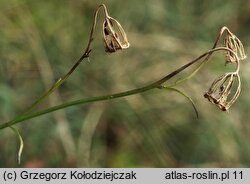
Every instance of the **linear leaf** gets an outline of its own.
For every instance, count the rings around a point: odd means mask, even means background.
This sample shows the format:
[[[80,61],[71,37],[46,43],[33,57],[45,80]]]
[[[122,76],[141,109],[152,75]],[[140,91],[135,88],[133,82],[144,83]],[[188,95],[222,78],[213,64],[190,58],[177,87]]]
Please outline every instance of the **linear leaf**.
[[[21,135],[19,131],[14,127],[10,126],[11,130],[17,135],[20,143],[18,154],[18,162],[19,166],[21,162],[21,157],[24,146],[24,143]]]
[[[171,87],[165,86],[161,86],[160,89],[171,90],[169,91],[174,91],[180,94],[189,100],[192,105],[193,108],[196,114],[197,120],[199,117],[198,111],[194,102],[191,97],[190,97],[186,94],[178,89]]]

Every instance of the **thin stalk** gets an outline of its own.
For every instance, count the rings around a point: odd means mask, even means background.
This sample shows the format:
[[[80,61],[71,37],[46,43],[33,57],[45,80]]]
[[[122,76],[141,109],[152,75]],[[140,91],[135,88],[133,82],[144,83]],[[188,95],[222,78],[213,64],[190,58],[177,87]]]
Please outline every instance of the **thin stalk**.
[[[211,56],[212,53],[208,54],[204,59],[203,62],[201,62],[197,68],[192,72],[188,76],[181,79],[177,80],[173,86],[175,86],[184,82],[190,79],[191,78],[204,66]],[[217,36],[213,46],[211,49],[215,49],[217,46],[224,32],[226,31],[230,34],[232,34],[228,28],[224,26],[224,27],[221,28],[220,31]]]
[[[107,10],[105,5],[103,4],[102,4],[98,6],[96,10],[95,9],[94,19],[91,30],[88,43],[86,48],[83,54],[82,55],[76,62],[68,72],[66,75],[61,78],[46,92],[41,96],[26,109],[27,110],[18,116],[19,117],[20,117],[26,114],[27,114],[39,104],[44,100],[52,93],[63,84],[76,69],[79,65],[85,58],[89,58],[89,57],[91,50],[91,44],[94,39],[94,33],[96,26],[97,18],[100,8],[102,8],[103,6],[105,17],[109,16],[108,15]]]
[[[25,114],[14,119],[8,122],[4,123],[0,125],[0,129],[4,129],[5,128],[29,119],[30,119],[58,110],[72,106],[94,102],[108,100],[124,97],[129,96],[151,90],[157,88],[159,88],[162,84],[178,74],[190,66],[199,61],[204,57],[214,52],[223,50],[224,51],[228,51],[233,53],[233,51],[232,50],[225,47],[217,47],[219,48],[212,49],[206,52],[190,62],[184,65],[178,69],[172,72],[166,76],[161,79],[150,84],[146,86],[139,88],[109,95],[100,96],[87,98],[66,103],[52,107],[36,112],[28,114]],[[205,60],[201,61],[205,63]]]

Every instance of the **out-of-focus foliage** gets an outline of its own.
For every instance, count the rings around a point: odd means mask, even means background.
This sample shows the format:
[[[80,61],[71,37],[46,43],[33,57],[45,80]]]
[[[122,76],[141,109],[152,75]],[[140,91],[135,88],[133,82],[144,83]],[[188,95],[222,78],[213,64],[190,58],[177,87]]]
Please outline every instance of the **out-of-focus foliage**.
[[[222,54],[218,53],[195,77],[178,87],[191,96],[198,108],[201,118],[197,119],[189,102],[178,94],[162,90],[155,90],[130,97],[69,108],[24,122],[16,126],[22,135],[25,144],[21,166],[26,167],[250,167],[250,126],[249,121],[250,117],[249,74],[250,64],[247,60],[242,63],[241,75],[242,79],[242,92],[238,100],[226,114],[202,98],[204,93],[215,78],[232,67],[225,67]],[[245,0],[233,1],[206,1],[136,0],[119,1],[112,0],[104,2],[108,8],[111,16],[116,18],[122,25],[127,34],[131,46],[129,49],[112,54],[105,53],[101,36],[103,14],[100,14],[90,61],[82,63],[55,95],[39,106],[39,110],[55,104],[86,97],[109,94],[139,87],[160,78],[211,48],[219,30],[223,25],[228,26],[242,41],[248,54],[250,11],[250,2]],[[93,19],[93,13],[100,1],[74,0],[35,1],[31,0],[0,0],[0,123],[5,122],[23,111],[60,77],[66,73],[82,53],[86,46]],[[18,140],[10,129],[0,130],[0,167],[17,167]],[[188,70],[178,77],[184,76],[192,70]]]

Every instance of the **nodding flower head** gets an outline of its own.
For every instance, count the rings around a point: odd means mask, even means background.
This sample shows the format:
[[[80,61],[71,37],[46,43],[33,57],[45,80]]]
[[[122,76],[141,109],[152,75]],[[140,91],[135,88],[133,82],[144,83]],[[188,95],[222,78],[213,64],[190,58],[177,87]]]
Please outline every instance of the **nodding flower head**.
[[[103,36],[105,47],[107,52],[111,52],[109,53],[115,52],[118,50],[125,49],[129,48],[130,44],[129,43],[125,32],[119,22],[113,18],[107,15],[103,24]]]
[[[219,107],[221,110],[226,111],[230,108],[233,103],[235,102],[239,95],[241,90],[241,85],[240,78],[238,72],[231,72],[233,73],[228,73],[224,74],[215,80],[212,84],[207,93],[205,93],[204,97],[206,98],[212,103]],[[231,91],[233,94],[230,95]]]
[[[228,33],[225,37],[224,42],[225,47],[229,48],[230,49],[237,55],[239,60],[243,60],[246,59],[246,55],[244,49],[244,47],[242,43],[233,33],[229,32]],[[235,55],[231,52],[227,51],[225,57],[226,59],[226,63],[236,63],[237,61],[237,59]]]

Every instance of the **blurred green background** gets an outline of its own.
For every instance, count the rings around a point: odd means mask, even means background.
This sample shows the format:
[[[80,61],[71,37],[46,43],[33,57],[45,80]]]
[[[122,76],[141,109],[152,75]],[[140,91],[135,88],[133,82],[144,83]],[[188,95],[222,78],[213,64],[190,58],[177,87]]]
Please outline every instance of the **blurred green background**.
[[[240,38],[245,46],[246,53],[249,53],[250,1],[242,0],[219,1],[215,0],[206,1],[134,0],[89,1],[85,0],[46,0],[42,1],[26,0],[0,0],[0,123],[5,122],[22,112],[60,77],[64,75],[80,56],[86,46],[96,6],[101,3],[105,3],[111,16],[117,19],[122,25],[127,34],[131,47],[127,50],[117,52],[113,54],[105,53],[101,36],[102,12],[99,17],[90,62],[83,62],[62,87],[36,109],[43,109],[50,106],[86,97],[109,94],[140,87],[161,78],[211,48],[220,28],[225,25]],[[195,77],[178,87],[191,96],[198,108],[200,117],[197,119],[190,103],[183,97],[176,93],[158,90],[153,90],[142,94],[119,99],[72,107],[26,121],[17,125],[23,137],[25,145],[22,158],[21,167],[250,167],[250,137],[249,89],[250,65],[248,61],[243,61],[241,72],[242,92],[236,103],[231,108],[229,113],[223,112],[202,97],[215,78],[226,71],[230,71],[234,67],[225,67],[222,53],[217,53],[211,60]],[[18,139],[10,129],[0,130],[0,167],[20,167],[17,163]],[[187,70],[178,77],[187,75],[191,70]]]

